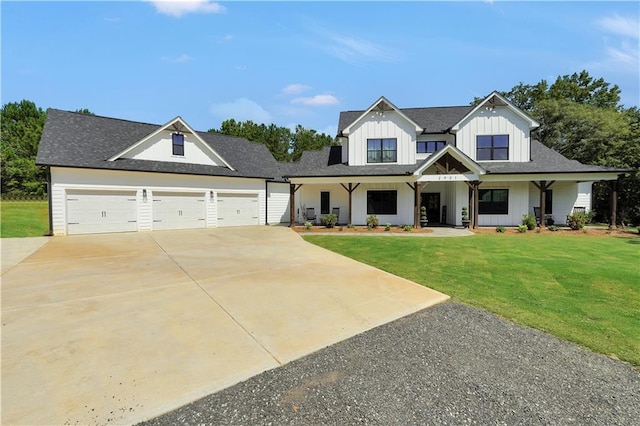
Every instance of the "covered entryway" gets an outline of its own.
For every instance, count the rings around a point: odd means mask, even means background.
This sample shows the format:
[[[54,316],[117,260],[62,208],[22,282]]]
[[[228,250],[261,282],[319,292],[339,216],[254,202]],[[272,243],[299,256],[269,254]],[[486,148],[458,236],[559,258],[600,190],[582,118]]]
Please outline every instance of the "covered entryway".
[[[218,195],[217,210],[219,227],[259,225],[259,217],[258,198],[257,194],[228,194],[222,193]]]
[[[153,193],[153,230],[183,229],[204,228],[206,224],[205,206],[206,206],[204,193],[156,192]]]
[[[137,231],[138,226],[137,219],[137,200],[135,191],[94,191],[68,190],[66,196],[67,228],[67,234],[81,234]]]
[[[426,207],[427,218],[429,224],[438,224],[441,222],[440,207],[440,193],[421,193],[421,205]]]

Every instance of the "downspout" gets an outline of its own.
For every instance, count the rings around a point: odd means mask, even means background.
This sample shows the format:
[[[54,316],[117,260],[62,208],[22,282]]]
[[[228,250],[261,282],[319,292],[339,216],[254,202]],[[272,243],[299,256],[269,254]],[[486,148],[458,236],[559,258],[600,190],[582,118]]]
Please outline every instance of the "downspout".
[[[51,191],[52,187],[51,180],[51,174],[50,167],[46,167],[47,181],[47,189],[48,207],[48,211],[49,231],[47,236],[53,236],[53,231],[52,208],[52,196]]]
[[[268,184],[269,182],[266,178],[265,180],[265,225],[269,226],[268,215],[268,193],[269,195],[268,188]]]

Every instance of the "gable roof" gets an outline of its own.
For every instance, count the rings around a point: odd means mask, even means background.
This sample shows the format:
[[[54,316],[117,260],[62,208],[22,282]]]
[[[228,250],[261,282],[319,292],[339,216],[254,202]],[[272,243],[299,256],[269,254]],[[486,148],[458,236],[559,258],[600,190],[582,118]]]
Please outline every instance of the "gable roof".
[[[485,169],[466,155],[452,144],[446,144],[443,148],[428,157],[415,169],[414,174],[421,174],[432,165],[436,163],[440,159],[448,155],[452,157],[464,166],[474,173],[479,175],[486,173]]]
[[[162,126],[100,116],[94,116],[49,108],[36,160],[37,165],[85,168],[203,175],[236,177],[275,178],[282,177],[281,166],[263,144],[251,142],[243,138],[206,132],[193,132],[206,144],[228,162],[231,167],[171,162],[119,158],[113,161],[107,161],[125,150],[138,141],[155,132]]]
[[[474,107],[456,123],[450,128],[454,131],[458,130],[461,123],[477,111],[483,108],[493,108],[497,106],[505,106],[529,124],[529,129],[532,130],[540,126],[539,123],[498,93],[497,91],[494,91],[482,101]]]
[[[178,116],[156,129],[155,131],[144,137],[127,148],[123,151],[109,158],[109,161],[113,161],[124,157],[135,149],[163,131],[169,130],[174,131],[179,131],[182,133],[188,133],[193,134],[195,138],[209,154],[211,154],[227,167],[233,170],[234,168],[221,157],[211,146],[204,142],[204,140],[179,116]]]
[[[470,106],[452,106],[448,107],[403,108],[397,109],[410,120],[418,125],[422,129],[422,133],[445,133],[474,108]],[[340,113],[338,128],[338,135],[340,136],[345,128],[356,121],[367,112],[365,111],[345,111]]]
[[[340,133],[345,135],[349,134],[350,130],[353,125],[372,112],[380,114],[384,117],[383,113],[386,111],[395,111],[398,115],[411,124],[415,127],[417,132],[421,129],[420,125],[410,118],[394,105],[383,96],[375,102],[365,111],[364,111],[349,123],[344,128],[340,128]]]

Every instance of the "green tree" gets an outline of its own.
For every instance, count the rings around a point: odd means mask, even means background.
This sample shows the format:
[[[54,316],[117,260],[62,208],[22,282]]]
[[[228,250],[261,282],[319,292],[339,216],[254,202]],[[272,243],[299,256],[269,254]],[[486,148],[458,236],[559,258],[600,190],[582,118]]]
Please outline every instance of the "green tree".
[[[40,195],[45,193],[46,187],[46,174],[43,169],[35,165],[35,158],[37,154],[39,143],[46,118],[46,112],[39,108],[31,101],[25,100],[20,102],[4,104],[0,112],[1,122],[0,144],[1,190],[2,194]]]
[[[304,151],[311,150],[318,150],[328,146],[336,145],[337,141],[333,138],[323,133],[319,135],[314,129],[306,129],[300,125],[297,125],[295,131],[292,136],[292,148],[291,157],[292,161],[298,161]]]
[[[78,109],[74,111],[77,113],[94,116],[97,115],[91,111],[90,110],[86,108],[81,108],[83,109]]]

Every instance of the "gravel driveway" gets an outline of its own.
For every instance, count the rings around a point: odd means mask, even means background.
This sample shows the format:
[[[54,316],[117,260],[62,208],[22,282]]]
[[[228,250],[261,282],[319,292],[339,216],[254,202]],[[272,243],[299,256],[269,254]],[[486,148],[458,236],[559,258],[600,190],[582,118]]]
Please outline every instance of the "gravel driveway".
[[[150,425],[185,424],[365,424],[401,424],[458,425],[462,424],[629,425],[640,424],[640,370],[535,330],[518,326],[484,311],[453,302],[432,307],[369,331],[209,396],[146,423]]]

